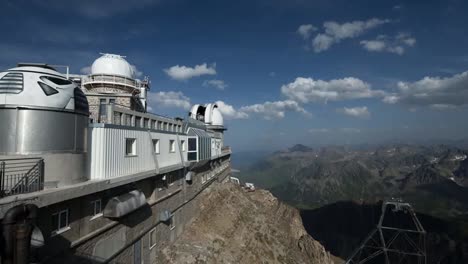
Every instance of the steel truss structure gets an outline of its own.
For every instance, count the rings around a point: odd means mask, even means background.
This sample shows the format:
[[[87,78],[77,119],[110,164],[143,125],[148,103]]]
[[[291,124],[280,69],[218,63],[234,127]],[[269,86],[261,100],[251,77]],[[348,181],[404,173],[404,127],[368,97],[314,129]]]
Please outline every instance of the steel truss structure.
[[[402,201],[397,199],[383,202],[382,207],[382,212],[377,227],[368,235],[360,246],[353,253],[346,263],[347,264],[381,263],[388,264],[426,264],[426,232],[417,217],[411,205]]]

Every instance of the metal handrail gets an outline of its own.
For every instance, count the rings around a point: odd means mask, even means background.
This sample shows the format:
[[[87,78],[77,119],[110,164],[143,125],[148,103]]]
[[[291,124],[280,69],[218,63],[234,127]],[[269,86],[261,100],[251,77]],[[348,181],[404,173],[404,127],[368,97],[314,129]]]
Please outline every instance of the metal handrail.
[[[15,158],[13,159],[6,159],[0,160],[0,198],[3,197],[13,195],[38,191],[42,190],[44,187],[44,160],[41,158]]]

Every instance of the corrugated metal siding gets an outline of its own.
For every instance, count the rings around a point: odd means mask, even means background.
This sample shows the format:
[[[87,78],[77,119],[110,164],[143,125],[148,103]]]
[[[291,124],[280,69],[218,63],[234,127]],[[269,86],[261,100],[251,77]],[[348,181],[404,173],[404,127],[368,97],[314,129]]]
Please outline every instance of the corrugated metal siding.
[[[177,135],[135,130],[99,127],[92,127],[89,134],[91,137],[88,148],[90,150],[89,157],[89,178],[92,180],[100,180],[154,170],[156,174],[156,166],[153,151],[153,139],[160,139],[160,153],[155,155],[160,169],[164,167],[181,164],[181,156],[179,152],[179,148],[180,140],[187,140],[187,136],[179,135],[179,140],[177,140]],[[136,138],[136,156],[125,156],[125,142],[126,138]],[[175,140],[177,145],[175,153],[169,152],[169,140]],[[183,159],[186,160],[186,152],[184,152]]]

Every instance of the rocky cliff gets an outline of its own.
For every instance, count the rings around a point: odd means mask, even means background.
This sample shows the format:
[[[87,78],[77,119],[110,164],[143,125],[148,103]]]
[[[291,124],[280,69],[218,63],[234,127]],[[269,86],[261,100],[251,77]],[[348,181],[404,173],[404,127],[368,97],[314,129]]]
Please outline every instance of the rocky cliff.
[[[172,245],[162,250],[163,263],[314,263],[327,264],[335,263],[330,255],[319,242],[315,241],[305,230],[298,210],[278,201],[269,191],[259,190],[252,192],[247,192],[233,184],[226,184],[214,187],[201,196],[201,209],[199,214],[185,230],[179,239]]]

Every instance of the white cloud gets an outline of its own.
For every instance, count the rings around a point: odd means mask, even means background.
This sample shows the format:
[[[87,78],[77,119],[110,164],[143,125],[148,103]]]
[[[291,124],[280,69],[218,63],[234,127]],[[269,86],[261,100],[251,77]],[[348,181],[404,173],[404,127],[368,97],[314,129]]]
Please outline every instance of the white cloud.
[[[413,82],[398,82],[397,86],[399,91],[397,95],[399,102],[415,106],[430,106],[436,109],[442,109],[453,108],[456,106],[468,105],[468,70],[459,74],[444,78],[427,76],[420,80]]]
[[[233,106],[225,103],[226,102],[220,101],[216,101],[218,108],[222,114],[224,118],[229,119],[245,119],[249,117],[247,113],[236,110]]]
[[[357,107],[351,108],[344,107],[344,108],[337,109],[337,112],[350,116],[355,117],[362,118],[366,118],[370,117],[370,113],[367,107],[365,106],[361,107]]]
[[[133,71],[135,78],[141,78],[139,77],[143,76],[143,72],[139,71],[135,65],[130,65]]]
[[[380,35],[374,40],[364,40],[360,41],[361,46],[368,51],[373,52],[387,52],[402,55],[408,47],[413,47],[416,43],[416,39],[409,34],[405,33],[399,33],[396,37],[391,38],[385,35]]]
[[[317,30],[317,28],[310,24],[302,24],[304,25],[300,25],[297,30],[297,33],[302,36],[305,40],[310,38],[312,32]]]
[[[360,133],[361,131],[360,129],[356,128],[341,128],[341,131],[347,133]]]
[[[338,43],[342,40],[350,38],[354,38],[359,36],[363,34],[367,31],[377,27],[383,24],[391,22],[387,19],[383,19],[374,18],[364,21],[357,21],[347,22],[340,24],[334,21],[328,21],[323,24],[324,32],[316,35],[312,42],[312,46],[315,52],[321,52],[329,49],[333,44]]]
[[[148,93],[148,97],[150,102],[154,105],[158,106],[159,107],[180,108],[188,110],[191,106],[190,99],[181,92],[167,91],[169,92],[163,92],[151,93],[153,92]]]
[[[204,75],[215,75],[216,73],[216,64],[209,66],[205,63],[204,63],[200,65],[196,65],[195,67],[180,66],[179,65],[173,66],[167,69],[164,69],[164,71],[171,79],[182,81],[187,80],[194,77],[198,77]]]
[[[389,94],[385,96],[384,95],[383,102],[389,104],[393,104],[397,103],[400,99],[400,97],[396,94]]]
[[[285,111],[292,111],[301,113],[307,116],[311,115],[295,101],[289,100],[283,101],[267,102],[260,104],[256,104],[248,106],[241,107],[240,110],[241,112],[258,114],[263,116],[263,118],[267,120],[280,119],[285,117]]]
[[[325,128],[313,128],[308,130],[310,134],[311,133],[328,133],[329,131],[329,129]]]
[[[229,86],[222,80],[218,80],[215,79],[211,80],[205,80],[202,85],[205,87],[213,87],[219,90],[224,90]]]
[[[334,79],[329,81],[317,80],[310,78],[297,77],[294,82],[281,86],[281,92],[287,97],[292,100],[297,101],[302,103],[317,102],[338,101],[351,99],[368,98],[382,96],[386,95],[383,91],[371,89],[371,85],[357,78],[351,77],[340,79]]]
[[[80,69],[80,73],[88,75],[89,74],[91,74],[91,66],[88,66],[84,67]]]

